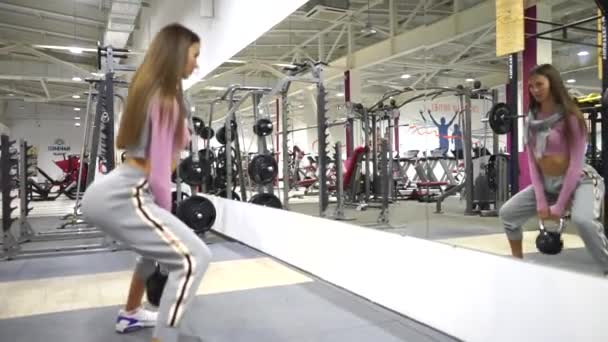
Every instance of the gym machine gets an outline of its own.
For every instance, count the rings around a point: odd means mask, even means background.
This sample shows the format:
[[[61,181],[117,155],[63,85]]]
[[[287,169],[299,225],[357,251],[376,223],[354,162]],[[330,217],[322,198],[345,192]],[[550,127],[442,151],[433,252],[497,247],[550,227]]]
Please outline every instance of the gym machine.
[[[288,147],[289,139],[289,133],[296,130],[288,131],[289,121],[288,116],[289,110],[288,95],[290,86],[294,82],[310,83],[316,86],[317,119],[318,145],[318,166],[317,170],[319,190],[319,213],[320,217],[325,217],[327,208],[329,203],[327,177],[327,139],[328,135],[327,130],[329,127],[326,116],[326,93],[321,74],[324,63],[308,60],[303,63],[295,64],[294,67],[285,68],[287,75],[277,83],[273,89],[261,99],[261,105],[268,106],[278,95],[281,99],[281,125],[284,129],[280,132],[282,140],[281,149],[282,157],[283,189],[282,196],[283,208],[289,209],[289,192],[290,188],[289,155]],[[310,76],[301,76],[305,73],[310,73]]]

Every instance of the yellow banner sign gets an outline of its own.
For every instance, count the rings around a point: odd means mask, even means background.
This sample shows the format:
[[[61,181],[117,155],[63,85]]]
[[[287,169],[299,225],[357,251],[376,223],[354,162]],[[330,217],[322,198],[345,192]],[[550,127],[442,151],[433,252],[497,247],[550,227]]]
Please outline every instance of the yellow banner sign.
[[[525,38],[524,33],[524,0],[496,0],[496,55],[500,57],[510,54],[519,52],[524,50],[524,42]]]

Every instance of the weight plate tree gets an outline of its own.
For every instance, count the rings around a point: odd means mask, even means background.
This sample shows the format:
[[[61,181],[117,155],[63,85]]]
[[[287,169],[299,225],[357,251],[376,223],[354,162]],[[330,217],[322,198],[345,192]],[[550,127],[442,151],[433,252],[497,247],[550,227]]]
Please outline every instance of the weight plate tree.
[[[248,166],[248,174],[251,180],[257,187],[257,194],[250,199],[251,203],[282,209],[281,200],[273,193],[273,183],[278,175],[278,164],[275,159],[268,150],[266,138],[273,131],[272,123],[268,117],[261,117],[259,109],[262,92],[253,92],[252,97],[254,126],[253,129],[257,138],[257,146],[258,154],[252,158]]]

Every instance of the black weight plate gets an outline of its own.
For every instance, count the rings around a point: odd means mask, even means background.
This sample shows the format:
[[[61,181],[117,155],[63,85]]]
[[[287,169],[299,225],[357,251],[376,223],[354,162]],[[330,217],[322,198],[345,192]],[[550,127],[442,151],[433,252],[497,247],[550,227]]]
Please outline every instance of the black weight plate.
[[[278,173],[278,165],[275,159],[270,155],[258,155],[253,158],[249,164],[248,169],[248,173],[250,178],[254,183],[263,185],[271,183]]]
[[[226,141],[225,126],[222,126],[217,130],[215,135],[216,139],[220,144],[225,145],[226,145]],[[231,134],[231,141],[232,143],[235,139],[237,134],[237,132],[236,128],[233,128]]]
[[[218,189],[215,193],[215,195],[223,198],[227,198],[227,191],[224,184],[224,188],[222,188]],[[241,201],[241,199],[239,195],[234,191],[233,190],[231,196],[233,197],[230,199],[234,200]]]
[[[281,209],[282,209],[282,204],[279,198],[273,194],[267,193],[259,193],[253,196],[252,196],[249,202],[255,204],[274,208]]]
[[[171,212],[174,214],[176,213],[177,199],[177,191],[172,191],[172,208]],[[189,197],[188,194],[182,191],[181,193],[181,197],[182,197],[180,202],[184,200]]]
[[[187,184],[193,186],[201,185],[206,178],[209,177],[211,169],[210,168],[210,164],[207,160],[201,159],[197,162],[193,162],[192,156],[190,156],[180,162],[179,169],[181,179]]]
[[[200,196],[191,196],[179,204],[176,211],[176,216],[192,229],[198,234],[206,232],[212,227],[215,222],[216,216],[216,211],[212,202],[207,198]]]
[[[202,149],[198,151],[199,159],[203,159],[208,160],[210,164],[214,163],[216,159],[216,157],[214,151],[211,149]],[[208,152],[208,157],[207,155]]]
[[[207,127],[202,128],[199,134],[199,136],[203,139],[208,140],[213,138],[215,134],[214,130],[210,127],[207,126]]]
[[[271,134],[273,130],[273,125],[272,121],[266,118],[261,118],[254,124],[253,129],[254,133],[259,136],[267,136]]]
[[[218,150],[217,156],[218,160],[221,160],[225,162],[226,159],[225,152],[226,149],[225,146],[221,146]],[[236,161],[236,149],[232,147],[231,148],[231,160],[234,164]]]
[[[507,104],[503,103],[496,103],[492,108],[490,112],[489,121],[490,126],[493,131],[497,134],[505,134],[511,131],[513,122],[513,115],[510,110]]]
[[[192,119],[194,127],[194,132],[195,134],[200,136],[202,132],[202,131],[205,127],[204,121],[197,117],[192,117]]]

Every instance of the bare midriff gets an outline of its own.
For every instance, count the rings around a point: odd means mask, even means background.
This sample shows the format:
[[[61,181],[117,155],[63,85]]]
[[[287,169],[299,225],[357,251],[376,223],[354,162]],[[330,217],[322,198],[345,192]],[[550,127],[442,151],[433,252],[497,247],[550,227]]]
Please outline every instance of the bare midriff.
[[[555,154],[553,155],[547,155],[537,160],[537,164],[542,174],[546,176],[555,177],[565,175],[569,165],[569,159],[568,155]]]
[[[149,174],[150,168],[150,162],[148,159],[127,157],[125,160],[125,164],[126,163],[141,170],[145,172],[145,174]],[[172,162],[172,166],[171,170],[174,171],[176,168],[176,163],[175,158]]]

